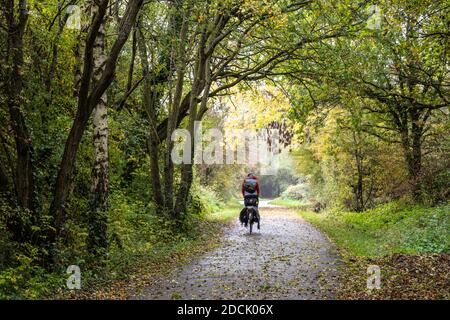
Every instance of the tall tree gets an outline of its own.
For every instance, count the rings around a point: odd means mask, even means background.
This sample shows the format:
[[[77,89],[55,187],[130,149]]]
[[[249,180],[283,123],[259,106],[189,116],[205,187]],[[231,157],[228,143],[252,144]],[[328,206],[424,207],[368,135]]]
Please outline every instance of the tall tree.
[[[312,98],[314,105],[311,110],[321,107],[327,107],[340,100],[342,104],[348,96],[348,92],[367,100],[361,107],[374,115],[372,122],[364,124],[363,130],[386,141],[399,144],[403,150],[406,167],[408,171],[411,194],[415,200],[420,200],[423,156],[423,146],[426,141],[430,121],[438,111],[447,109],[450,101],[448,87],[449,76],[448,63],[448,43],[446,34],[443,30],[448,27],[444,17],[449,8],[443,2],[429,1],[414,2],[406,1],[388,1],[383,7],[383,18],[378,29],[371,29],[362,24],[358,25],[356,32],[315,49],[320,59],[302,62],[302,68],[312,74],[308,78],[313,80],[319,88],[325,86],[328,90],[312,90],[322,91],[322,101],[316,97]],[[301,79],[300,85],[305,86],[305,79]]]
[[[447,10],[443,4],[428,1],[415,5],[400,3],[392,6],[387,10],[386,21],[393,26],[390,32],[376,35],[378,49],[374,50],[384,58],[376,60],[368,59],[372,66],[364,70],[370,70],[375,72],[358,72],[356,78],[362,94],[377,102],[365,106],[372,113],[388,116],[389,125],[379,129],[397,132],[399,137],[398,141],[403,149],[411,186],[411,193],[414,199],[419,201],[421,197],[421,187],[423,147],[429,122],[435,112],[450,106],[450,97],[448,88],[449,70],[445,67],[448,63],[447,44],[438,37],[431,37],[423,36],[431,29],[435,30],[436,23],[442,25],[439,21],[442,14]]]
[[[8,80],[3,84],[7,99],[7,106],[9,111],[11,127],[13,131],[17,158],[16,165],[14,169],[14,183],[17,202],[21,208],[29,210],[32,214],[32,220],[24,221],[17,216],[10,219],[8,223],[11,231],[15,239],[19,241],[31,238],[31,224],[35,223],[37,219],[36,213],[35,190],[35,175],[33,159],[34,151],[33,145],[24,114],[25,108],[24,103],[23,94],[24,36],[29,15],[27,1],[20,0],[16,8],[15,1],[2,0],[1,4],[3,14],[6,22],[7,34],[7,49],[4,60],[8,66],[7,73]]]
[[[107,237],[107,217],[108,203],[109,175],[108,144],[107,92],[104,92],[98,102],[93,111],[93,131],[94,161],[92,171],[92,179],[91,200],[89,220],[89,247],[92,254],[105,252],[108,244]],[[100,81],[105,65],[107,57],[106,52],[105,34],[107,15],[99,27],[93,50],[93,83]],[[98,10],[98,6],[94,3],[92,5],[92,15],[95,16]]]
[[[61,234],[67,217],[64,208],[69,193],[73,170],[79,146],[89,118],[93,110],[113,80],[117,61],[122,48],[127,40],[143,2],[143,0],[132,0],[128,2],[123,18],[122,18],[117,37],[104,63],[104,69],[98,82],[92,84],[93,60],[93,51],[95,42],[100,28],[105,17],[109,1],[103,0],[98,3],[98,10],[92,21],[87,37],[84,51],[83,70],[78,97],[78,105],[76,115],[68,137],[65,146],[55,185],[54,195],[50,210],[54,217],[56,235]]]
[[[180,111],[182,104],[184,79],[188,61],[187,56],[187,43],[189,28],[190,27],[189,22],[192,10],[192,1],[189,1],[185,7],[180,7],[179,13],[182,18],[182,23],[179,35],[179,40],[174,52],[172,64],[175,71],[175,79],[173,96],[170,97],[170,107],[168,115],[166,141],[166,152],[164,158],[164,185],[165,201],[164,206],[166,211],[170,214],[174,215],[174,166],[171,152],[174,145],[172,138],[172,134],[177,127]]]

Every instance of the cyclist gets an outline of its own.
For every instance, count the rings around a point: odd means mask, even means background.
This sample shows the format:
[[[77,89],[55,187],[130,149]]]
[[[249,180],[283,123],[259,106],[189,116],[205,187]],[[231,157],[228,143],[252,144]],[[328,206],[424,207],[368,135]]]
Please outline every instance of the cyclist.
[[[242,193],[244,200],[244,204],[245,206],[249,205],[253,205],[255,208],[256,216],[258,224],[258,230],[259,228],[259,223],[260,219],[258,205],[259,200],[260,190],[259,184],[257,176],[252,173],[248,173],[244,179],[242,183]],[[245,207],[240,214],[240,221],[247,226],[247,221],[244,221],[244,216],[246,209]]]

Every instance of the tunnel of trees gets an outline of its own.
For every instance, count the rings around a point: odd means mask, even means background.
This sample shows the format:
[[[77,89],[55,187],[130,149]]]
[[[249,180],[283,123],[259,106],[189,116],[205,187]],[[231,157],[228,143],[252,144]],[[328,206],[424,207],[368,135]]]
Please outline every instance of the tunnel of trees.
[[[175,165],[171,158],[173,130],[182,128],[194,135],[196,121],[202,121],[204,128],[276,128],[286,138],[284,148],[294,160],[275,175],[261,177],[263,195],[276,198],[289,186],[307,179],[316,200],[329,205],[340,204],[358,212],[403,197],[430,206],[449,201],[449,177],[449,7],[446,1],[417,1],[231,0],[218,1],[170,0],[0,0],[0,272],[24,266],[30,270],[52,272],[77,264],[103,270],[120,260],[118,252],[137,252],[132,247],[163,239],[169,233],[175,237],[189,229],[191,219],[214,202],[225,202],[239,193],[242,178],[249,167],[236,165]],[[241,122],[238,115],[243,112],[254,120]]]

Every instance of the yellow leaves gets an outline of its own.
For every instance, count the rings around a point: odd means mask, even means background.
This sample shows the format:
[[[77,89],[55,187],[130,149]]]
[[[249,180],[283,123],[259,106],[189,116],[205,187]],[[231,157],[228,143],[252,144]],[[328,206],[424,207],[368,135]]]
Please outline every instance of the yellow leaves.
[[[309,146],[310,149],[318,160],[321,161],[328,157],[328,155],[333,154],[339,153],[339,146],[335,144],[333,140],[336,138],[337,128],[337,119],[342,116],[344,109],[336,107],[330,110],[324,122],[323,126],[318,131],[314,133],[314,143]],[[313,118],[314,114],[310,117]]]
[[[288,16],[284,14],[280,14],[282,15],[276,15],[272,17],[273,22],[275,23],[275,27],[280,29],[283,28],[287,27],[288,23]]]
[[[226,116],[225,123],[225,128],[251,128],[253,129],[262,128],[271,122],[283,119],[290,108],[290,104],[288,100],[280,90],[272,86],[263,85],[251,92],[241,92],[231,97],[229,102],[226,103],[229,110]]]
[[[240,10],[243,13],[251,13],[255,15],[263,15],[267,14],[272,16],[277,7],[270,1],[266,0],[245,0],[242,4]]]
[[[132,155],[130,155],[127,159],[128,162],[133,162],[137,163],[138,161],[138,159]]]

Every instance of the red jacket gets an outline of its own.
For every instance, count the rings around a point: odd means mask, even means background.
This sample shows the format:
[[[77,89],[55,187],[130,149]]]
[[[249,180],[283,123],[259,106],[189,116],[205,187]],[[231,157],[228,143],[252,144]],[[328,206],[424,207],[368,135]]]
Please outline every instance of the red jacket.
[[[249,177],[247,177],[245,178],[242,183],[242,194],[244,197],[244,191],[245,193],[244,187],[245,179],[247,178],[251,178],[257,180],[256,183],[256,192],[258,196],[260,195],[260,191],[259,184],[257,176],[253,175]]]

